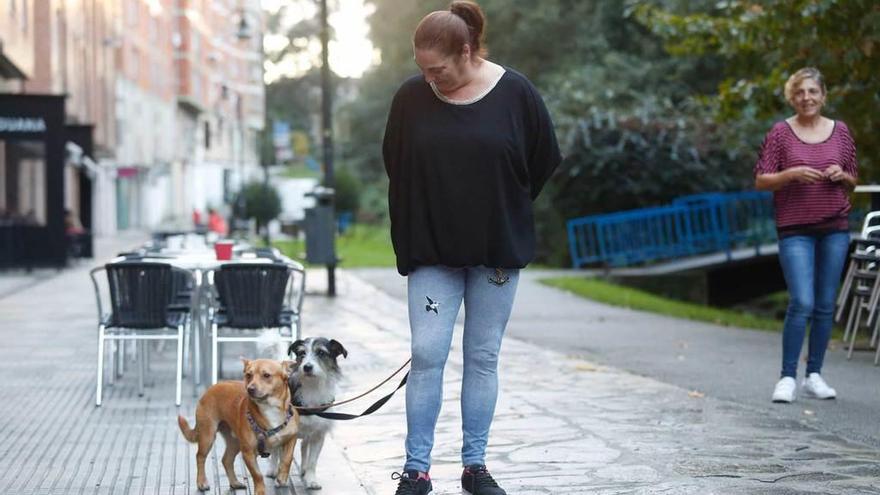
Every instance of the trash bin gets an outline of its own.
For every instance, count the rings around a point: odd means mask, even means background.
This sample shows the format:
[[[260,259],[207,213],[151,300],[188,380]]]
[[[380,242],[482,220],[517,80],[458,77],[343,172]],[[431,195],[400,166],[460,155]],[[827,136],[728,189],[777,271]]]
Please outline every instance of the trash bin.
[[[337,261],[334,244],[335,224],[333,199],[335,194],[332,188],[318,186],[305,196],[315,198],[315,207],[305,209],[305,226],[306,260],[312,264],[336,265]]]

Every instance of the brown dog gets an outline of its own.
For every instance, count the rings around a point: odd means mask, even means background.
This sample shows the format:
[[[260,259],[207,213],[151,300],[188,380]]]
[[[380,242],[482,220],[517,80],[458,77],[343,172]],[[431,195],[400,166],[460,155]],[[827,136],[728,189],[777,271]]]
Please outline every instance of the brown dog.
[[[196,456],[198,490],[205,491],[210,489],[205,473],[205,460],[212,447],[218,430],[223,436],[227,447],[222,460],[231,488],[240,490],[246,487],[236,478],[233,466],[235,456],[240,452],[254,481],[256,495],[265,495],[265,484],[257,463],[256,455],[266,453],[271,449],[280,448],[281,454],[275,484],[281,486],[287,484],[299,422],[299,415],[291,406],[291,399],[288,386],[288,377],[297,364],[293,361],[278,361],[266,359],[248,360],[242,359],[244,366],[244,381],[225,381],[211,386],[200,399],[197,406],[195,428],[191,428],[183,416],[178,416],[178,423],[183,436],[190,442],[199,443]]]

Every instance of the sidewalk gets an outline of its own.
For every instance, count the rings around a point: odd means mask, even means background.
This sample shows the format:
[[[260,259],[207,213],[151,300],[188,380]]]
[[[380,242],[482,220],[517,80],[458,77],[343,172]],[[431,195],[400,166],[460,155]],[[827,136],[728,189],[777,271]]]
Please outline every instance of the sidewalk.
[[[111,237],[99,237],[95,239],[94,251],[96,255],[95,259],[82,259],[72,260],[70,267],[60,269],[56,268],[35,268],[30,271],[20,268],[0,271],[0,299],[38,284],[59,275],[72,268],[95,264],[94,261],[105,259],[125,250],[143,243],[149,238],[148,233],[136,232],[127,232]]]
[[[0,412],[0,494],[20,495],[77,494],[198,494],[195,485],[195,446],[183,441],[175,421],[178,413],[193,418],[197,395],[186,377],[182,408],[174,407],[174,345],[153,351],[144,397],[137,396],[137,372],[131,368],[113,385],[106,385],[103,406],[94,407],[96,355],[96,308],[88,271],[118,253],[142,243],[148,236],[136,233],[99,241],[96,260],[86,260],[64,270],[18,277],[6,283],[12,290],[0,299]],[[340,451],[331,441],[324,451],[324,461],[334,467],[324,483],[326,494],[365,494]],[[219,438],[207,466],[213,494],[229,493],[229,487],[219,461],[224,448]],[[240,367],[237,356],[249,354],[247,349],[229,349],[224,353],[230,379]],[[274,490],[270,487],[268,493],[307,493],[297,476],[288,489]],[[253,487],[240,456],[235,469],[252,494]]]
[[[512,494],[662,493],[729,494],[880,493],[880,452],[824,433],[811,426],[809,415],[799,421],[763,414],[751,408],[696,393],[508,338],[505,342],[501,360],[501,388],[487,462],[501,484]],[[305,322],[306,333],[335,336],[351,353],[343,368],[350,380],[345,397],[378,382],[408,356],[408,331],[405,304],[357,278],[343,274],[336,300],[312,298]],[[390,473],[401,469],[405,431],[404,400],[396,396],[379,412],[367,418],[338,425],[333,435],[370,494],[389,494],[395,492]],[[459,330],[447,366],[444,404],[438,424],[432,472],[437,495],[459,494],[461,432],[458,402],[462,360]],[[321,464],[318,477],[327,477],[327,467]]]
[[[807,414],[796,420],[669,385],[507,337],[501,357],[501,390],[487,462],[509,494],[662,493],[731,494],[880,493],[880,452],[820,431]],[[188,385],[180,411],[173,404],[173,345],[155,354],[149,376],[153,380],[144,397],[137,397],[136,374],[131,370],[105,393],[104,406],[94,408],[95,308],[87,274],[90,264],[82,264],[0,299],[0,418],[0,494],[195,494],[194,447],[182,440],[174,419],[179,412],[192,419],[196,397]],[[324,298],[325,271],[310,271],[304,311],[304,334],[334,337],[345,345],[350,355],[340,363],[347,379],[339,398],[347,398],[376,384],[407,359],[409,343],[406,305],[344,270],[338,273],[338,298]],[[402,467],[405,429],[403,389],[375,415],[338,424],[319,461],[318,474],[325,495],[391,495],[397,484],[389,476]],[[432,474],[437,495],[458,494],[460,427],[458,402],[461,371],[460,338],[454,341],[447,368],[444,406],[438,424]],[[217,440],[208,468],[213,494],[230,493],[218,461],[223,441]],[[248,350],[228,349],[224,354],[229,378],[237,372],[237,357]],[[378,390],[370,397],[344,408],[344,412],[360,412],[384,393]],[[290,488],[268,492],[307,494],[297,476]],[[541,304],[552,307],[564,293],[543,292]],[[553,323],[535,322],[533,332],[547,332]],[[248,483],[247,472],[239,458],[235,470]],[[103,255],[129,247],[108,248]]]

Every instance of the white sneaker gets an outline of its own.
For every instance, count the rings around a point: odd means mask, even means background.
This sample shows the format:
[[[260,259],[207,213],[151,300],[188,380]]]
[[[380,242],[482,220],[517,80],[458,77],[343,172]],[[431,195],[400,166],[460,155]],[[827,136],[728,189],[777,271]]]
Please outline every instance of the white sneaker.
[[[805,395],[820,399],[836,399],[836,391],[828,385],[819,373],[810,373],[808,377],[803,380],[802,387]]]
[[[790,403],[794,401],[796,396],[796,389],[797,385],[795,379],[791,377],[782,377],[777,383],[773,392],[772,401],[779,403]]]

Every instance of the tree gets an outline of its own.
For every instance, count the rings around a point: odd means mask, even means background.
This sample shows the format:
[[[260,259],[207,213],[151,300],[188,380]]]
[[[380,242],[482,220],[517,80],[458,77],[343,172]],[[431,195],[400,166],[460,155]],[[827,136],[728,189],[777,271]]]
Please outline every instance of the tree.
[[[555,263],[566,258],[565,220],[585,214],[659,204],[677,195],[698,191],[740,188],[752,168],[722,146],[719,129],[689,97],[693,94],[713,91],[721,80],[723,58],[712,54],[683,57],[670,55],[664,48],[663,39],[631,14],[625,3],[614,0],[480,0],[488,19],[487,42],[491,59],[525,74],[538,88],[549,107],[566,159],[535,206],[539,240],[538,252],[541,259]],[[447,8],[448,1],[414,2],[375,0],[376,11],[370,21],[372,41],[382,52],[382,63],[363,78],[360,87],[361,97],[346,109],[351,132],[349,141],[343,144],[343,158],[365,183],[381,184],[386,180],[379,147],[391,99],[400,82],[418,71],[412,60],[411,35],[419,19],[431,10]],[[715,2],[667,0],[657,5],[680,12],[704,11]],[[364,200],[365,209],[377,202]]]
[[[339,142],[341,160],[364,182],[368,184],[386,180],[381,154],[381,143],[388,111],[394,92],[408,76],[416,74],[418,70],[413,61],[411,36],[419,20],[428,12],[445,8],[449,3],[444,0],[429,0],[417,2],[402,2],[395,0],[373,0],[375,10],[369,20],[371,41],[381,51],[381,63],[366,73],[358,85],[359,98],[342,109],[348,124],[349,140]]]
[[[858,147],[863,181],[880,179],[880,137],[876,135],[873,113],[880,98],[880,3],[871,0],[767,0],[762,2],[748,1],[723,1],[701,13],[679,14],[649,2],[635,2],[632,7],[633,16],[664,40],[670,53],[682,57],[710,55],[723,59],[724,77],[715,90],[697,100],[711,110],[716,120],[729,130],[726,142],[733,148],[743,151],[756,149],[772,122],[792,113],[783,98],[783,85],[789,75],[803,66],[815,66],[823,72],[829,89],[827,114],[845,121],[853,132]]]

